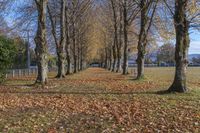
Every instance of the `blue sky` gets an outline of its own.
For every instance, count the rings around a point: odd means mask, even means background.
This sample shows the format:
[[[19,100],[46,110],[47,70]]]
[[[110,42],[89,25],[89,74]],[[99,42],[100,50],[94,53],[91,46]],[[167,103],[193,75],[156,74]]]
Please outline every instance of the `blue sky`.
[[[189,54],[200,54],[200,32],[194,31],[196,32],[191,33],[190,35],[191,41],[189,50]]]
[[[191,39],[189,50],[189,54],[200,54],[200,30],[199,32],[197,31],[191,31],[190,34],[190,41]],[[12,25],[14,21],[12,17],[13,14],[15,14],[14,11],[10,11],[13,12],[8,16],[5,18],[8,23],[10,26]],[[16,4],[15,3],[15,8],[19,5],[23,4],[19,2],[25,1],[23,0],[18,0]]]
[[[196,31],[195,31],[191,33],[190,34],[190,38],[191,40],[189,50],[189,54],[200,54],[200,32]],[[12,23],[10,23],[14,21],[10,18],[6,18],[6,20],[11,27]]]

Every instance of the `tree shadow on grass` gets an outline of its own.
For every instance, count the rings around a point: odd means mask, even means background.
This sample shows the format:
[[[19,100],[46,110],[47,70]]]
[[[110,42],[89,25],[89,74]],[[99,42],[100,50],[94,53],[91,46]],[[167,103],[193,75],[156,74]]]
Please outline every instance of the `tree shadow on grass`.
[[[160,95],[171,94],[173,93],[167,90],[159,90],[161,91],[157,91],[156,94]]]
[[[35,85],[35,83],[24,83],[22,84],[15,84],[17,85],[11,84],[6,84],[2,86],[11,87],[34,87]]]
[[[42,91],[38,91],[32,90],[34,91],[27,91],[19,92],[21,91],[5,92],[0,92],[1,95],[1,93],[16,94],[31,94],[35,95],[33,94],[38,95],[36,94],[45,95],[151,95],[160,94],[158,93],[153,91],[137,92],[83,92],[81,91],[77,92],[73,91],[69,92],[63,91],[50,91],[46,90]]]

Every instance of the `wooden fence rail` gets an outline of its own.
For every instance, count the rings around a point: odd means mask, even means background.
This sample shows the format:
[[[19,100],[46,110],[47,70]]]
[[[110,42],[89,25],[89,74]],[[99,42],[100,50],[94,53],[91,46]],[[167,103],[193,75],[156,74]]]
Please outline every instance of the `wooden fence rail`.
[[[36,68],[31,68],[29,69],[16,69],[8,70],[7,75],[6,73],[6,78],[12,78],[23,77],[37,75],[38,69]],[[49,68],[48,71],[51,72],[55,72],[58,70],[55,68]]]
[[[12,78],[26,76],[36,75],[38,70],[36,69],[38,68],[32,68],[28,69],[16,69],[8,70],[7,75],[6,73],[6,78]]]

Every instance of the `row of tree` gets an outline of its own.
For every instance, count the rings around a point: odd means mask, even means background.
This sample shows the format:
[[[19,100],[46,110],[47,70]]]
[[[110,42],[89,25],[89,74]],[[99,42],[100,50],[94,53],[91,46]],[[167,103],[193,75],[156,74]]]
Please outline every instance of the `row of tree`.
[[[183,92],[187,91],[186,80],[186,69],[188,65],[188,50],[190,42],[189,33],[190,28],[197,29],[200,21],[200,9],[199,11],[200,2],[193,0],[141,0],[137,1],[129,0],[110,0],[102,2],[103,15],[102,16],[108,19],[103,19],[101,22],[105,30],[103,30],[105,42],[103,48],[105,52],[101,52],[101,61],[107,69],[114,71],[119,72],[122,63],[122,73],[127,75],[128,69],[128,55],[132,48],[134,49],[137,48],[137,79],[142,79],[144,76],[144,67],[145,57],[147,50],[151,48],[156,39],[163,37],[163,39],[168,39],[168,41],[173,41],[172,39],[174,36],[175,48],[175,58],[176,68],[174,81],[168,91],[170,92],[172,91]],[[137,42],[137,46],[135,48],[133,43],[134,43]]]
[[[27,39],[33,48],[35,44],[35,49],[34,56],[38,69],[38,73],[36,83],[41,84],[46,84],[48,80],[48,71],[49,63],[53,61],[49,61],[50,57],[57,55],[57,66],[58,70],[56,78],[62,78],[66,75],[80,71],[86,68],[87,66],[92,60],[96,54],[96,43],[99,43],[96,41],[95,20],[95,13],[93,13],[95,6],[95,0],[48,0],[14,1],[6,0],[0,3],[0,7],[2,7],[2,12],[0,12],[4,18],[8,18],[14,21],[14,23],[9,22],[10,25],[12,25],[9,31],[11,31],[22,38],[27,38]]]
[[[145,55],[161,37],[165,41],[171,41],[176,43],[175,52],[175,56],[176,68],[174,81],[168,91],[173,91],[184,92],[187,90],[186,81],[186,70],[188,63],[188,50],[190,41],[189,34],[190,28],[197,29],[200,21],[199,14],[199,10],[200,2],[196,0],[104,0],[100,1],[90,0],[49,0],[15,1],[6,0],[0,3],[0,8],[4,9],[8,5],[13,9],[8,11],[15,15],[9,18],[15,18],[14,28],[20,35],[31,32],[30,35],[32,42],[36,44],[35,51],[38,69],[38,74],[36,83],[42,84],[46,84],[48,80],[47,74],[48,72],[48,58],[51,52],[56,53],[57,57],[57,65],[58,69],[57,78],[62,78],[67,74],[71,74],[73,65],[73,74],[85,68],[87,63],[88,65],[93,57],[92,55],[98,54],[93,60],[99,59],[106,69],[107,68],[114,72],[122,72],[124,74],[128,74],[128,55],[133,51],[137,51],[137,79],[142,79],[144,76],[144,69]]]
[[[54,42],[57,56],[57,64],[58,72],[56,77],[61,78],[66,77],[64,76],[72,73],[72,63],[73,65],[73,73],[77,73],[85,68],[88,61],[88,57],[89,47],[88,42],[89,38],[87,32],[89,32],[89,27],[91,26],[88,20],[90,18],[89,13],[92,7],[92,0],[61,0],[57,1],[51,0],[35,0],[35,4],[37,8],[38,18],[37,30],[35,38],[35,42],[36,46],[35,50],[37,59],[38,73],[36,83],[45,84],[47,83],[48,63],[48,48],[47,31],[50,31],[50,43]]]

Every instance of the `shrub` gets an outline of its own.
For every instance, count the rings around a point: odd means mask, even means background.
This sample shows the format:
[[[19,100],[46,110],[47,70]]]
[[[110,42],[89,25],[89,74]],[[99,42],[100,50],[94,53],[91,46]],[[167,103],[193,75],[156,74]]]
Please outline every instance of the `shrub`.
[[[13,40],[8,38],[4,36],[0,36],[0,83],[2,83],[5,79],[5,75],[8,69],[12,66],[13,60],[15,56],[16,52],[16,48],[15,47],[14,42]]]

